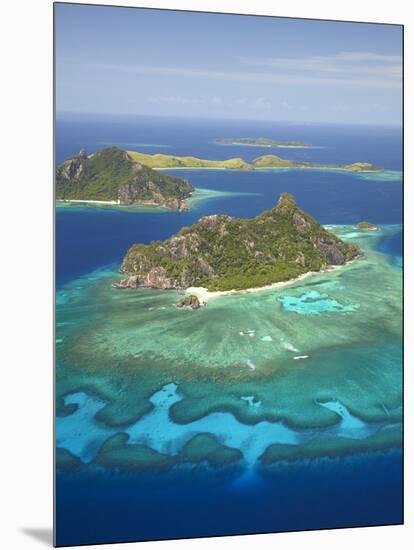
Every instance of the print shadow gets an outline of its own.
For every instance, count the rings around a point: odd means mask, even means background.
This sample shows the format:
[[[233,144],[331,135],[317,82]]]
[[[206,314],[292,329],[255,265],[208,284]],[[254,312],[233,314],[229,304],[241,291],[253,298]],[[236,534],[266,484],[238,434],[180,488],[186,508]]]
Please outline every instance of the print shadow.
[[[53,528],[22,528],[20,531],[24,534],[50,547],[53,547]]]

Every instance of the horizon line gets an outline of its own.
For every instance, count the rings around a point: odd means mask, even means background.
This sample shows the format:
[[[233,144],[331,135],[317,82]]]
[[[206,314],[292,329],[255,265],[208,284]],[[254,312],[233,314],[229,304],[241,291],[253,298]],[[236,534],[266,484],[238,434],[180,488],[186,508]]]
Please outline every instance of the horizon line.
[[[357,126],[378,127],[403,128],[403,120],[399,123],[385,123],[334,121],[333,122],[323,121],[298,121],[286,119],[277,119],[237,118],[227,118],[212,116],[193,116],[161,114],[127,113],[106,112],[92,111],[77,111],[55,110],[54,115],[56,120],[60,116],[69,115],[85,116],[130,117],[161,118],[183,120],[192,120],[238,122],[278,123],[282,123],[296,125],[326,125]]]

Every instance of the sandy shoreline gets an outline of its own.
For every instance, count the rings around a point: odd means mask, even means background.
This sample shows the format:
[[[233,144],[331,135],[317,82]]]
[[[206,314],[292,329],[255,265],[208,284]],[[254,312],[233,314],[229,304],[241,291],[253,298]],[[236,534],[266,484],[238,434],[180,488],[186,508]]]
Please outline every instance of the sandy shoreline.
[[[96,200],[76,199],[57,199],[56,203],[86,203],[99,204],[120,205],[120,201],[110,201]]]
[[[152,201],[143,201],[138,203],[126,204],[121,204],[120,201],[112,201],[77,199],[69,199],[65,200],[57,199],[56,202],[57,205],[63,205],[68,203],[83,204],[93,204],[113,206],[118,206],[122,208],[137,208],[142,207],[155,208],[167,211],[177,212],[181,211],[185,211],[187,209],[177,209],[166,207]],[[192,199],[191,195],[188,199]],[[195,197],[198,198],[200,201],[200,197]]]
[[[186,295],[195,295],[201,303],[207,304],[209,300],[222,296],[226,296],[246,294],[275,289],[292,285],[311,276],[335,271],[353,262],[349,262],[339,266],[332,266],[320,271],[313,271],[305,273],[293,279],[277,282],[260,287],[256,287],[240,290],[218,291],[208,291],[208,289],[204,287],[190,287],[186,289]]]

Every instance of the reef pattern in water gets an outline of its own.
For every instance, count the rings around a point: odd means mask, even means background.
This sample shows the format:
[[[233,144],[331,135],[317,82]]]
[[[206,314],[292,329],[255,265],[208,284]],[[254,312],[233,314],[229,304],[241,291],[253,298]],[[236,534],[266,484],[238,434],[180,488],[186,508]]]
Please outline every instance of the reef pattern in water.
[[[176,308],[177,294],[172,291],[114,289],[111,284],[119,276],[110,271],[102,271],[75,281],[60,290],[57,297],[57,386],[58,406],[57,445],[87,464],[96,460],[117,468],[163,463],[171,466],[190,461],[181,451],[199,434],[209,434],[206,438],[191,443],[199,450],[199,460],[205,460],[204,448],[215,447],[215,463],[229,462],[229,448],[237,452],[231,457],[250,468],[288,458],[341,455],[361,450],[378,449],[399,446],[401,439],[401,270],[385,255],[375,250],[380,235],[343,227],[334,230],[340,237],[357,242],[364,250],[363,258],[332,272],[316,274],[289,286],[252,293],[243,293],[211,299],[206,307],[196,311]],[[383,226],[381,233],[391,235],[399,230],[398,226]],[[117,434],[124,434],[109,446],[103,444]],[[371,284],[373,279],[381,280],[381,292]],[[142,459],[142,447],[153,451]],[[124,461],[119,458],[123,452],[129,453]]]

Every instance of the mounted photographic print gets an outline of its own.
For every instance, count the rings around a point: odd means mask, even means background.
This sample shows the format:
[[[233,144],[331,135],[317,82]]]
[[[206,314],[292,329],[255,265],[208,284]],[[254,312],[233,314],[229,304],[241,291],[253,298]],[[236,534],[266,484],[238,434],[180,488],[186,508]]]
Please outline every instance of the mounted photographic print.
[[[398,524],[403,522],[402,388],[403,178],[402,149],[402,26],[394,25],[60,3],[55,3],[55,185],[56,215],[55,454],[55,544],[61,546]]]

